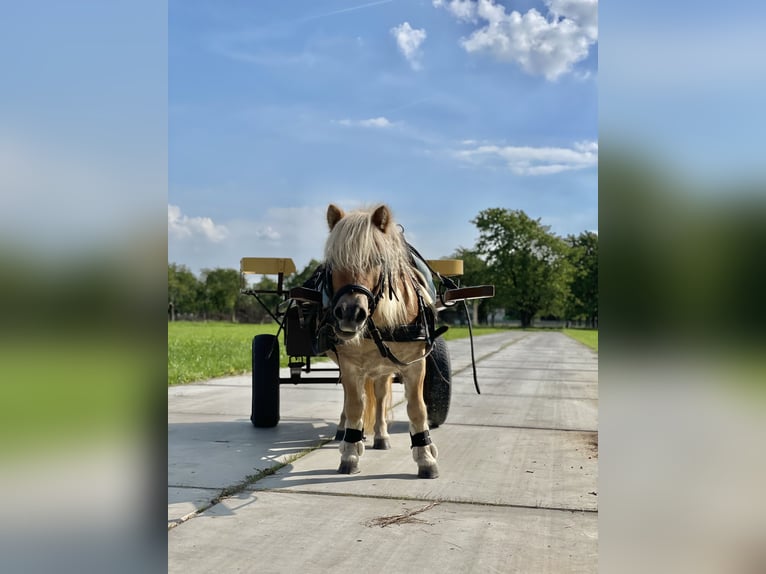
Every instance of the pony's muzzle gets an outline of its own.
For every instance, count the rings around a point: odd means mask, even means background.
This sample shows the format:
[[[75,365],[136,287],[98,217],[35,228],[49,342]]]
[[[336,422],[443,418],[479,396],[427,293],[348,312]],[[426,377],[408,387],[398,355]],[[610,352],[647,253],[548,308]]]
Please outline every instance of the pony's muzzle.
[[[344,334],[354,336],[363,329],[368,317],[368,311],[366,303],[366,298],[362,298],[358,296],[352,295],[341,299],[336,305],[333,310],[333,314],[335,318],[337,327],[336,331],[342,338]]]

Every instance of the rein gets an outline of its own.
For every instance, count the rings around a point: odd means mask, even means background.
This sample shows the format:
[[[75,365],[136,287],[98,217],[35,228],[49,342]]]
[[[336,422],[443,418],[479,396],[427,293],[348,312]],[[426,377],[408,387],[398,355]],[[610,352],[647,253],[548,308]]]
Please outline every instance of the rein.
[[[463,299],[462,304],[469,332],[472,371],[474,384],[477,394],[481,394],[478,382],[478,378],[477,374],[472,325],[470,316],[466,302]],[[458,286],[456,282],[450,278],[444,276],[437,272],[429,265],[427,261],[417,250],[414,246],[405,241],[414,259],[418,259],[428,270],[432,275],[437,277],[443,286],[450,288],[457,288]],[[451,306],[455,304],[449,305],[443,300],[443,292],[440,296],[445,307]]]

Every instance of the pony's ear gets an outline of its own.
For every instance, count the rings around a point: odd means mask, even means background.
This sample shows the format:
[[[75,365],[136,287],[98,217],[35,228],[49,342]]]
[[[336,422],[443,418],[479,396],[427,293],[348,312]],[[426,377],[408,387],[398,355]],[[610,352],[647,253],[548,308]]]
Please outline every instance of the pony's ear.
[[[389,208],[385,205],[381,205],[375,209],[371,217],[372,224],[379,229],[384,233],[386,233],[390,223],[391,219],[391,214]]]
[[[345,215],[344,211],[340,208],[333,204],[329,204],[327,211],[327,222],[331,231],[335,226]]]

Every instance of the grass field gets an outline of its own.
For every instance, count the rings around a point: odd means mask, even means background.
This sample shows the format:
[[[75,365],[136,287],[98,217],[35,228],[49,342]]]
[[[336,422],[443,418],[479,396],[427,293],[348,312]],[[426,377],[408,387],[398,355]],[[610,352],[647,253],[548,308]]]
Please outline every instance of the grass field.
[[[253,336],[260,334],[276,334],[278,326],[272,323],[264,325],[215,322],[179,322],[168,323],[168,384],[175,384],[192,382],[221,376],[242,374],[251,371],[251,347]],[[280,346],[280,363],[286,367],[287,361],[283,346]]]
[[[168,323],[168,384],[172,385],[209,379],[215,377],[248,373],[251,369],[251,343],[255,335],[264,333],[277,334],[277,324],[238,324],[219,322],[178,322]],[[468,337],[468,327],[451,327],[444,335],[446,340]],[[482,327],[473,327],[474,336],[496,332],[496,328]],[[282,336],[280,334],[280,365],[286,367],[288,359],[285,353]]]
[[[277,334],[277,324],[239,324],[220,322],[179,322],[168,323],[168,384],[172,385],[204,380],[216,377],[248,373],[251,369],[251,347],[253,336],[260,334]],[[598,330],[563,329],[564,333],[598,351]],[[469,337],[468,327],[451,326],[444,336],[445,340],[451,340]],[[474,336],[496,333],[500,328],[484,327],[473,327]],[[280,334],[280,365],[286,368],[288,359],[285,352],[282,336]]]
[[[15,459],[34,457],[44,453],[69,449],[76,451],[127,436],[137,428],[144,432],[147,414],[146,403],[156,397],[150,381],[156,380],[156,361],[151,358],[152,346],[121,335],[103,334],[98,337],[74,331],[63,335],[58,333],[26,334],[26,338],[0,337],[0,363],[4,380],[0,386],[0,460],[6,463],[6,455]]]
[[[598,351],[598,330],[574,329],[563,329],[564,334],[586,345],[596,351]]]

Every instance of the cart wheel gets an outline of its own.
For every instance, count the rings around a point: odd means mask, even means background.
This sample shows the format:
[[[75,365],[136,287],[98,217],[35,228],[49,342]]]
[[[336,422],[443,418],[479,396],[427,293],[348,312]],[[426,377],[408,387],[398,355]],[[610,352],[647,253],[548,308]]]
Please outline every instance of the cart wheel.
[[[276,335],[262,334],[254,337],[252,344],[252,401],[251,422],[256,427],[275,427],[279,421],[280,415],[279,345]]]
[[[427,358],[426,371],[424,382],[424,398],[427,408],[429,427],[435,428],[444,423],[447,417],[451,396],[451,368],[449,355],[446,342],[443,338],[436,338],[432,351]]]

